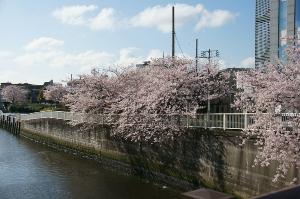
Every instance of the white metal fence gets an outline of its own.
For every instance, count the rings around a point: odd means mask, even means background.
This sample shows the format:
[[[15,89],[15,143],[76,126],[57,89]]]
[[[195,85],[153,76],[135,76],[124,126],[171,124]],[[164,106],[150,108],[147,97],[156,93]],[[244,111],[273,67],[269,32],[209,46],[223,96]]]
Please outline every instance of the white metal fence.
[[[209,114],[200,114],[191,116],[185,115],[172,115],[164,116],[167,121],[172,124],[176,123],[188,128],[206,128],[229,129],[237,129],[237,130],[246,128],[250,124],[254,124],[254,114],[246,113],[211,113]],[[66,112],[60,111],[54,112],[38,112],[27,114],[6,114],[0,113],[1,115],[12,117],[19,121],[24,121],[50,118],[62,120],[80,122],[84,120],[84,115],[79,113]],[[118,117],[118,115],[114,116],[108,115],[97,115],[97,121],[103,124],[111,124],[116,119],[112,119],[112,117]],[[293,117],[300,117],[300,114],[290,113],[282,114],[282,121],[287,121]]]
[[[181,123],[179,124],[188,128],[212,128],[225,129],[223,130],[230,129],[244,129],[249,124],[253,123],[253,114],[245,113],[212,113],[208,114],[199,114],[194,116],[182,115],[175,115],[166,117],[167,120]],[[17,120],[22,121],[51,118],[69,121],[82,121],[85,115],[77,113],[57,111],[55,112],[39,112],[27,114],[17,114],[14,116]],[[102,115],[99,117],[100,123],[106,124],[111,123],[111,116]]]
[[[184,115],[165,115],[164,118],[169,124],[178,124],[187,128],[209,128],[224,129],[239,130],[244,129],[250,124],[254,124],[254,114],[248,113],[211,113],[209,114],[199,114],[194,116]],[[80,122],[84,120],[84,115],[79,113],[66,112],[60,111],[56,111],[52,112],[39,112],[27,114],[14,114],[4,113],[0,112],[0,116],[5,119],[9,118],[12,120],[22,121],[26,121],[40,119],[45,119],[49,118],[61,120]],[[111,124],[117,121],[118,115],[113,116],[109,115],[96,115],[93,119],[100,123],[105,124]],[[300,117],[300,113],[283,113],[281,119],[284,122],[288,122],[292,118],[296,117]]]

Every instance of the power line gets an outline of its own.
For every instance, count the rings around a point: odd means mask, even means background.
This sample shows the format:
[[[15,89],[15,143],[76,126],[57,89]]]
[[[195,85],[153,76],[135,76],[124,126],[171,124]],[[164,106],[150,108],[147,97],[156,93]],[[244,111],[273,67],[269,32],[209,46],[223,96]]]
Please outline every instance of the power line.
[[[177,43],[178,46],[184,58],[186,58],[181,47],[179,40],[176,34],[175,36]]]

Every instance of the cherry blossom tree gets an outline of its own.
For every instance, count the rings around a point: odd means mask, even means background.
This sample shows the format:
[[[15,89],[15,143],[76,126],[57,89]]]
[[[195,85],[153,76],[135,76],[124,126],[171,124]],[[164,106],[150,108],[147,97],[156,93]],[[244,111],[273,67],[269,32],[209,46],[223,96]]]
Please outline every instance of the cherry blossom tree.
[[[240,75],[238,81],[243,84],[244,90],[238,94],[235,102],[235,106],[252,113],[256,113],[254,117],[254,124],[249,125],[244,131],[248,138],[256,137],[255,142],[259,150],[255,160],[255,165],[260,165],[264,167],[269,166],[271,162],[275,162],[279,163],[273,180],[276,181],[281,177],[285,177],[290,167],[295,166],[299,166],[300,156],[300,115],[291,113],[299,113],[300,109],[300,49],[296,47],[289,47],[286,52],[286,59],[283,61],[277,61],[272,64],[268,64],[263,68],[259,70],[254,70]],[[289,113],[284,115],[281,113]]]
[[[52,101],[57,103],[61,102],[63,98],[67,93],[67,87],[62,85],[63,84],[54,84],[46,87],[46,90],[44,90],[44,96],[46,100]]]
[[[78,113],[82,113],[85,118],[83,121],[74,121],[76,125],[82,122],[88,127],[99,124],[102,120],[99,119],[100,116],[104,114],[109,114],[115,88],[114,79],[116,79],[100,73],[98,74],[82,75],[79,79],[75,79],[69,82],[68,83],[68,91],[63,100],[64,103],[69,107],[72,112]]]
[[[173,139],[185,131],[185,125],[182,121],[183,116],[194,114],[202,102],[219,97],[224,94],[226,85],[224,76],[220,75],[216,65],[205,65],[199,73],[191,70],[192,61],[184,59],[173,59],[169,56],[168,58],[152,60],[150,66],[134,71],[128,72],[119,76],[117,85],[119,85],[116,101],[112,107],[113,112],[120,115],[120,119],[114,134],[136,141],[160,142],[166,140]]]
[[[26,102],[27,98],[28,91],[24,89],[19,86],[14,85],[10,85],[5,87],[2,89],[2,95],[4,99],[5,100],[13,104],[18,104]]]
[[[84,75],[80,78],[69,83],[70,89],[65,98],[66,105],[70,107],[71,111],[84,113],[84,120],[80,121],[90,127],[96,125],[100,125],[103,120],[99,116],[105,114],[106,123],[111,123],[112,132],[114,136],[118,136],[133,141],[147,141],[151,143],[160,142],[174,138],[184,132],[182,121],[182,116],[187,114],[191,115],[198,109],[200,104],[209,99],[214,99],[226,94],[227,88],[227,78],[225,74],[220,73],[215,64],[204,65],[202,71],[196,72],[191,69],[191,60],[167,57],[169,58],[151,60],[151,64],[143,68],[135,69],[130,68],[111,75],[98,73],[89,75]]]

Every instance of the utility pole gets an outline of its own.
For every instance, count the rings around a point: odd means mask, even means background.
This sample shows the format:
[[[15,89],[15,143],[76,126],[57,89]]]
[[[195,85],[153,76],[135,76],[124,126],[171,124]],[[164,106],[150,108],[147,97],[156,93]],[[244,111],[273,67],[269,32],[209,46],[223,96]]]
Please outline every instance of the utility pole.
[[[201,51],[201,55],[200,58],[203,58],[208,59],[209,64],[211,63],[211,59],[215,57],[219,57],[220,55],[219,50],[213,50],[209,49],[205,51]],[[207,93],[208,91],[207,96],[207,118],[208,116],[211,111],[210,109],[211,109],[210,101],[209,97],[210,93],[209,92],[209,88],[207,88]]]
[[[205,51],[201,51],[201,56],[198,58],[203,58],[208,59],[209,63],[211,63],[211,59],[215,57],[219,57],[220,55],[219,50],[213,50],[209,49]]]
[[[175,8],[173,5],[172,10],[172,57],[174,60],[175,56]]]
[[[198,71],[198,39],[196,39],[196,50],[195,63],[195,67],[197,73]]]

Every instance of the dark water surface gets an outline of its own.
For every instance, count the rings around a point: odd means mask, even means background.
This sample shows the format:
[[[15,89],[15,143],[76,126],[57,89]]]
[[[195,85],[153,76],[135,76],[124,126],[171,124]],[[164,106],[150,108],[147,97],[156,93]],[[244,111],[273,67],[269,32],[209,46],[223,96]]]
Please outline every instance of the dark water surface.
[[[146,183],[135,177],[130,177],[121,175],[102,169],[100,165],[92,161],[83,159],[51,149],[27,140],[23,138],[17,137],[5,131],[0,129],[0,199],[46,199],[51,198],[55,199],[76,198],[125,199],[158,199],[179,198],[177,193],[167,189],[163,189],[152,184]]]

